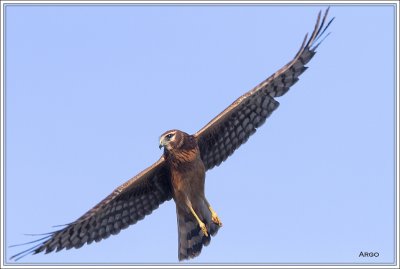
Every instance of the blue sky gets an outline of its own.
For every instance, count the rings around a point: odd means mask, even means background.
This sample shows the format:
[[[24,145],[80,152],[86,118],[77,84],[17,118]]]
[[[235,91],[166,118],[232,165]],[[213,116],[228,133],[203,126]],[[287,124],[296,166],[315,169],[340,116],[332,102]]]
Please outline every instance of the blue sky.
[[[217,5],[155,6],[145,5],[7,5],[5,11],[5,94],[6,108],[5,141],[6,149],[5,246],[36,239],[23,233],[45,233],[53,230],[52,226],[71,222],[83,214],[122,183],[156,161],[161,154],[158,145],[158,136],[166,130],[176,128],[193,134],[236,99],[292,59],[299,48],[306,32],[312,31],[319,10],[324,10],[327,5]],[[394,7],[389,5],[331,5],[330,16],[337,17],[329,29],[332,33],[323,43],[298,83],[278,101],[282,104],[250,140],[223,164],[207,173],[206,195],[225,225],[198,258],[184,263],[392,263],[394,259],[394,200],[395,196],[394,143],[395,80],[394,61]],[[139,223],[106,240],[77,249],[44,255],[26,256],[21,263],[177,263],[177,228],[174,202],[170,200]],[[360,251],[379,252],[378,258],[359,258]],[[5,259],[27,247],[5,248]]]

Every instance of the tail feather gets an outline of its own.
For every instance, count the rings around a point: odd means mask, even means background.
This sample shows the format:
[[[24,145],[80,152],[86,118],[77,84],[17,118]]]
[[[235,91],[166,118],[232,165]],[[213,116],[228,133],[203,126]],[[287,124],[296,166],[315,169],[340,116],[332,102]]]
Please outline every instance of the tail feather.
[[[202,214],[202,220],[206,225],[207,229],[209,233],[209,236],[205,236],[202,232],[195,218],[188,212],[182,209],[177,206],[178,237],[178,258],[181,262],[181,260],[193,258],[197,256],[201,253],[203,246],[208,246],[211,240],[211,236],[215,236],[219,228],[220,227],[211,221],[211,214],[208,210]]]

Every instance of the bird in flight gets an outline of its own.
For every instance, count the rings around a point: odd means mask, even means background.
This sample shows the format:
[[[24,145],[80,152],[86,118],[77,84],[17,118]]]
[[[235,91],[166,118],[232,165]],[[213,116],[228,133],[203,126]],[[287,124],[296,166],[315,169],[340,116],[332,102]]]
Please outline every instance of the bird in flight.
[[[315,54],[318,46],[322,42],[321,38],[334,18],[327,22],[329,7],[323,15],[319,12],[316,24],[310,37],[306,35],[299,50],[293,59],[279,70],[255,87],[240,97],[195,134],[191,135],[179,130],[169,130],[162,134],[159,141],[159,147],[164,149],[163,154],[155,163],[117,188],[108,196],[78,219],[57,231],[49,233],[43,238],[28,243],[41,242],[34,246],[11,257],[11,259],[17,260],[29,254],[36,254],[42,252],[48,253],[64,249],[79,248],[86,244],[100,241],[118,233],[122,230],[142,219],[149,214],[165,201],[174,199],[176,206],[178,229],[178,260],[182,260],[197,257],[201,252],[203,246],[210,244],[211,236],[215,236],[222,223],[220,219],[206,198],[204,188],[206,171],[221,164],[225,160],[256,131],[279,105],[275,98],[284,95],[292,85],[298,81],[300,75],[307,69],[306,65]]]

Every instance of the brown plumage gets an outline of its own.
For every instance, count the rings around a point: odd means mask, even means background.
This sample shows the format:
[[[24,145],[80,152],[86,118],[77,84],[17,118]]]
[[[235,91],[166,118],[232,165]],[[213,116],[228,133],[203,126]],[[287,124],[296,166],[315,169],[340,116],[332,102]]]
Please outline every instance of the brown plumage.
[[[214,236],[222,224],[206,199],[204,191],[205,172],[223,162],[261,126],[267,118],[280,105],[274,98],[285,94],[293,84],[297,82],[299,77],[306,69],[305,65],[312,59],[319,44],[316,43],[323,34],[333,19],[327,23],[328,8],[321,21],[321,12],[318,17],[312,36],[307,40],[307,35],[294,59],[254,88],[240,97],[221,113],[195,134],[190,135],[178,130],[171,130],[164,133],[160,138],[160,147],[164,147],[164,153],[158,161],[148,168],[117,188],[107,197],[81,217],[60,230],[48,234],[38,245],[15,255],[11,259],[19,259],[28,254],[33,253],[59,251],[63,249],[80,248],[86,243],[96,242],[118,233],[122,230],[142,219],[164,202],[173,198],[176,204],[178,226],[179,248],[178,256],[179,260],[191,258],[200,254],[203,246],[210,243],[210,236]]]
[[[179,250],[178,255],[179,260],[195,257],[200,254],[203,244],[208,245],[210,241],[210,236],[202,231],[195,216],[189,208],[193,208],[200,220],[205,224],[207,232],[211,235],[215,235],[222,224],[219,220],[213,221],[212,212],[204,193],[205,175],[205,169],[195,137],[178,130],[172,130],[166,132],[161,136],[160,145],[165,147],[164,152],[165,159],[170,169],[173,197],[175,201],[178,221]]]

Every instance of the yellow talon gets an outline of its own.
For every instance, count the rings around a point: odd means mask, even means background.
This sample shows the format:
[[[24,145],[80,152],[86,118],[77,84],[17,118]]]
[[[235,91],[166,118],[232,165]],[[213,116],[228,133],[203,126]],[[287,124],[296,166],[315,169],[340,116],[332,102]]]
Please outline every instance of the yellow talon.
[[[217,214],[211,207],[210,205],[209,208],[209,209],[212,215],[212,220],[213,222],[221,227],[222,226],[222,222],[221,221],[217,215]]]
[[[212,214],[212,220],[213,222],[221,227],[222,226],[222,222],[221,221],[216,214]]]
[[[191,212],[197,221],[204,235],[208,237],[208,234],[207,229],[205,225],[200,219],[196,213],[191,205],[191,203],[188,203],[188,206]]]
[[[208,233],[205,225],[203,222],[200,222],[199,225],[203,233],[206,237],[208,237]]]

